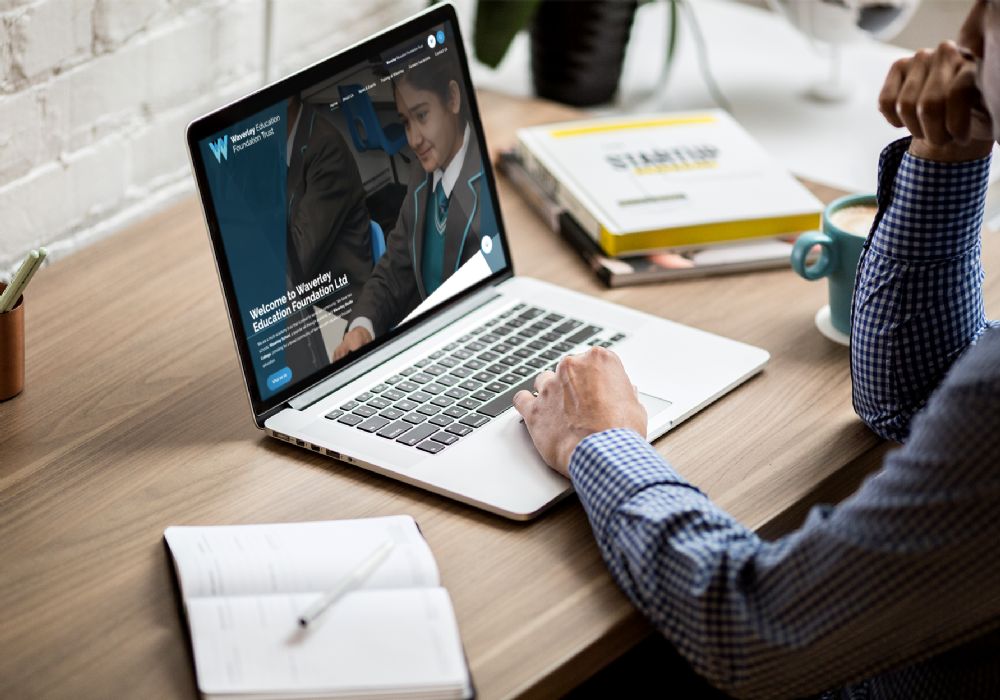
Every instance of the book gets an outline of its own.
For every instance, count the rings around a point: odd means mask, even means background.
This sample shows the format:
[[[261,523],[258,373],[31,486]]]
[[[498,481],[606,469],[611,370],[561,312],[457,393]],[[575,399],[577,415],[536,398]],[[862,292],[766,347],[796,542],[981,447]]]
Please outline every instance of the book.
[[[734,242],[726,242],[631,255],[614,258],[606,255],[572,215],[551,198],[523,166],[515,150],[501,151],[497,163],[498,169],[553,231],[558,234],[583,260],[606,286],[615,287],[710,275],[714,275],[788,266],[795,235]]]
[[[819,228],[822,203],[780,165],[728,114],[721,110],[595,119],[519,129],[516,150],[525,168],[551,198],[568,211],[605,254],[612,257],[675,248],[796,233]]]
[[[414,520],[406,515],[368,519],[261,525],[168,527],[163,534],[173,560],[191,640],[198,687],[205,698],[470,698],[474,692],[450,598],[441,584],[435,559]],[[303,629],[297,618],[316,601],[339,584],[387,540],[394,543],[388,555],[366,579],[337,599],[316,621]]]

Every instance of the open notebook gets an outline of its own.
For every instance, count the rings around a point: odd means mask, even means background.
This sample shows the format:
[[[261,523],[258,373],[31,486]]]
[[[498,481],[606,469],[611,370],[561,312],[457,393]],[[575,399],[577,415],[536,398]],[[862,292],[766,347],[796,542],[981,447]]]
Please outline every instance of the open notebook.
[[[281,524],[166,528],[164,536],[172,554],[190,630],[199,691],[206,697],[259,698],[468,698],[474,694],[450,597],[440,583],[436,563],[414,520],[406,515],[370,519]],[[334,587],[389,538],[395,543],[389,555],[359,587],[343,595],[314,623],[303,630],[297,618],[312,602]]]

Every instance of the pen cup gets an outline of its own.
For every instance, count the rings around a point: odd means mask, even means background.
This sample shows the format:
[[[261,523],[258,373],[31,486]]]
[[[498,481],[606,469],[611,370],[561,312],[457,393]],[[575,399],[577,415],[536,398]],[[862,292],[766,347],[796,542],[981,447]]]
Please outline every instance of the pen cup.
[[[23,391],[25,375],[24,330],[24,300],[22,295],[17,301],[13,309],[5,313],[0,313],[0,402],[14,397]],[[0,293],[7,287],[4,283],[0,283]]]

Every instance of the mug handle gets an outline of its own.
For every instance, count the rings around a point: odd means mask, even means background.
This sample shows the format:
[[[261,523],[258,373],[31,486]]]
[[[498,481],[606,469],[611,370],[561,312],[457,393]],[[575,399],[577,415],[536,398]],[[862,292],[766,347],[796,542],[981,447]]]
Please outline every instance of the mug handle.
[[[817,280],[831,273],[837,262],[837,252],[832,238],[823,232],[813,231],[801,234],[795,242],[791,255],[791,267],[798,274],[808,280]],[[815,245],[821,245],[821,253],[819,258],[812,266],[806,266],[806,258],[810,250]]]

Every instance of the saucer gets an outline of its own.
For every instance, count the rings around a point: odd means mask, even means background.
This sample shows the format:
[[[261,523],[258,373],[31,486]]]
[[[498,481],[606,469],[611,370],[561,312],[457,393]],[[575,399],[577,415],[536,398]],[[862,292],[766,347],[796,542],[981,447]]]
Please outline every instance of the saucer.
[[[835,328],[832,324],[829,305],[825,305],[815,314],[815,323],[820,332],[826,337],[834,342],[844,346],[849,346],[850,342],[850,336]]]

